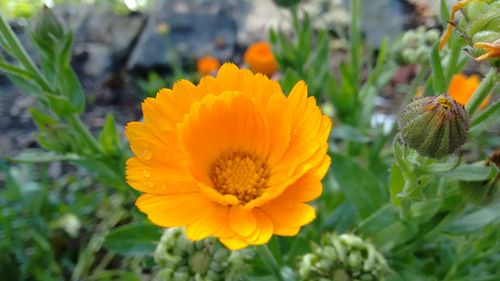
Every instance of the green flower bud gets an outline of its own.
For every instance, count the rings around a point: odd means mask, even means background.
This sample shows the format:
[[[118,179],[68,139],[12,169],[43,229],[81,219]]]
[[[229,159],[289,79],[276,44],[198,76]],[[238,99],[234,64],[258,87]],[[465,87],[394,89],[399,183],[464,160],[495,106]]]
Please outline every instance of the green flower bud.
[[[65,43],[66,37],[66,33],[62,25],[52,11],[52,10],[45,6],[44,6],[34,19],[31,24],[31,37],[36,45],[44,52],[48,53],[52,53]]]
[[[421,64],[428,64],[428,50],[430,50],[435,42],[439,39],[439,32],[435,29],[427,29],[423,26],[419,26],[416,30],[409,30],[403,34],[400,40],[395,44],[394,49],[396,59],[401,65],[414,64],[416,63]]]
[[[500,173],[497,172],[500,167],[500,151],[495,151],[484,164],[488,167],[495,165],[497,170],[496,175],[491,178],[487,180],[481,181],[459,181],[459,187],[465,199],[470,202],[477,205],[484,206],[496,202],[500,201]]]
[[[400,133],[400,139],[411,148],[416,150],[420,155],[436,158],[441,158],[453,153],[466,142],[469,120],[464,107],[448,96],[440,95],[441,96],[424,97],[413,101],[404,108],[398,119],[398,125]]]
[[[155,280],[193,280],[197,281],[238,280],[242,280],[245,273],[248,268],[247,261],[253,257],[249,250],[231,251],[227,249],[222,245],[216,239],[210,238],[194,242],[186,238],[182,228],[171,228],[164,231],[155,251],[155,260],[160,268],[155,276]]]
[[[42,39],[49,39],[49,37],[53,37],[56,39],[62,39],[65,33],[63,27],[60,22],[54,14],[51,9],[46,6],[44,6],[37,15],[34,20],[34,24],[33,33],[34,36],[38,36]]]
[[[332,234],[328,234],[322,237],[320,246],[316,245],[312,245],[312,252],[303,256],[299,266],[299,272],[301,279],[306,281],[313,280],[358,281],[356,280],[381,281],[388,271],[388,267],[385,258],[378,252],[372,244],[352,234],[344,234],[340,235]]]

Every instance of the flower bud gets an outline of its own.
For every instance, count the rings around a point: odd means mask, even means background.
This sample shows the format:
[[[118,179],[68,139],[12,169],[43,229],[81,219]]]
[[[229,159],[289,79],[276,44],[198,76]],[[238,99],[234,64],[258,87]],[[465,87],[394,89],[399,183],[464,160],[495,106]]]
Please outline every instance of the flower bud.
[[[38,37],[42,40],[49,40],[50,37],[53,37],[55,39],[62,39],[65,33],[62,25],[54,14],[51,9],[46,6],[44,6],[34,19],[34,24],[33,35]]]
[[[186,238],[181,228],[171,228],[165,230],[155,251],[155,260],[159,267],[155,280],[210,280],[214,281],[221,280],[242,280],[246,270],[248,267],[246,263],[252,256],[249,250],[231,251],[222,246],[216,239],[210,238],[194,242]]]
[[[388,267],[385,259],[375,248],[372,244],[352,234],[343,234],[339,236],[335,234],[326,234],[321,241],[321,246],[313,245],[312,252],[304,255],[299,265],[299,272],[302,280],[334,280],[343,281],[366,280],[381,281],[388,270]]]
[[[397,42],[393,48],[396,59],[397,62],[402,65],[413,64],[424,64],[424,65],[429,63],[428,57],[428,53],[432,46],[439,38],[439,34],[437,30],[433,29],[426,29],[423,25],[414,30],[409,30],[402,35],[401,39]]]
[[[401,140],[411,148],[416,150],[420,155],[436,158],[441,158],[453,153],[466,142],[469,120],[464,107],[448,96],[442,95],[438,96],[426,97],[416,99],[405,107],[399,117],[398,124]]]

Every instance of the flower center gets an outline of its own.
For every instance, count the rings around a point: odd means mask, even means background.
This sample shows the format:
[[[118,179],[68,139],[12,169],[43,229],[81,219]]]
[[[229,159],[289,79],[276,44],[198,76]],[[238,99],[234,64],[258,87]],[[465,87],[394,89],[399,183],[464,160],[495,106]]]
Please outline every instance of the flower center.
[[[210,172],[210,177],[216,190],[223,195],[231,194],[237,197],[242,204],[244,204],[260,196],[266,187],[267,181],[270,175],[270,171],[265,161],[253,153],[247,152],[240,150],[224,153],[216,160],[212,164]]]

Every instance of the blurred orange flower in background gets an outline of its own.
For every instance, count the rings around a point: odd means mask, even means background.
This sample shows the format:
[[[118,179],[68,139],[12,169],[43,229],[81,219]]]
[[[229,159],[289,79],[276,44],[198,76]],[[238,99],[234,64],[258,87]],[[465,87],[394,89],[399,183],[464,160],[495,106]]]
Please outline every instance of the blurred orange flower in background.
[[[448,94],[456,101],[460,104],[465,106],[481,83],[480,78],[478,75],[467,76],[461,73],[454,75],[450,83],[448,90]],[[481,104],[479,108],[480,109],[484,108],[489,102],[490,96],[488,96]]]
[[[275,58],[270,45],[266,42],[262,41],[253,44],[249,46],[244,55],[244,61],[254,73],[261,73],[270,76],[278,70],[279,66]]]
[[[128,183],[134,188],[145,193],[136,200],[137,207],[155,224],[165,227],[186,227],[186,236],[192,240],[199,240],[213,235],[230,249],[239,249],[251,245],[266,244],[273,235],[295,236],[302,226],[311,222],[315,217],[315,209],[306,203],[318,197],[322,191],[322,180],[330,164],[330,158],[327,153],[327,142],[330,132],[331,120],[322,114],[313,97],[308,97],[306,84],[302,81],[297,83],[288,97],[284,95],[278,83],[260,74],[255,75],[245,69],[238,69],[234,64],[223,64],[216,77],[204,76],[197,86],[184,79],[174,84],[173,89],[161,89],[155,98],[147,98],[143,104],[144,122],[130,122],[126,128],[126,134],[135,156],[127,161],[126,170]]]
[[[196,64],[197,66],[197,71],[202,75],[207,75],[218,70],[220,66],[220,63],[218,59],[212,56],[205,56],[198,59]]]

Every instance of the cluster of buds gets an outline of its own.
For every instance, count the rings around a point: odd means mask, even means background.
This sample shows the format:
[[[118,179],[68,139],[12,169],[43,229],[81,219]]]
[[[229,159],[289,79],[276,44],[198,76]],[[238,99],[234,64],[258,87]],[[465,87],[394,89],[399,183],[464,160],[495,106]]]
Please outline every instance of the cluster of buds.
[[[463,0],[457,2],[452,9],[449,23],[446,31],[440,43],[440,48],[443,48],[450,36],[455,26],[461,32],[473,49],[472,53],[478,61],[489,59],[493,66],[500,67],[500,0]],[[458,11],[462,11],[465,16],[463,21],[458,25],[454,24],[455,15]]]
[[[332,234],[327,234],[322,238],[321,245],[313,245],[313,252],[304,255],[299,265],[299,272],[302,280],[325,280],[348,281],[371,281],[369,280],[378,281],[383,280],[388,270],[387,263],[383,255],[378,252],[372,244],[352,234],[344,234],[340,235]]]
[[[484,164],[487,167],[492,167],[497,172],[492,177],[486,180],[480,181],[459,181],[459,187],[466,200],[474,204],[482,206],[488,205],[500,201],[500,173],[498,173],[500,166],[500,151],[498,150],[492,154]]]
[[[242,280],[246,270],[248,267],[246,263],[248,259],[252,258],[252,253],[245,250],[235,251],[228,250],[215,239],[210,238],[194,242],[190,240],[186,237],[182,228],[170,228],[165,230],[155,251],[155,260],[159,266],[159,270],[155,276],[155,280],[162,280],[184,281],[193,280],[195,281]]]
[[[415,100],[404,108],[398,119],[398,125],[400,133],[399,137],[407,146],[416,150],[420,155],[438,159],[453,153],[466,142],[467,138],[469,123],[468,116],[463,106],[459,104],[452,98],[446,95],[423,97]]]
[[[397,44],[396,49],[395,47],[396,60],[399,64],[403,65],[412,64],[429,64],[428,53],[432,46],[439,38],[439,31],[435,29],[426,29],[423,25],[414,30],[409,30],[405,32]]]

